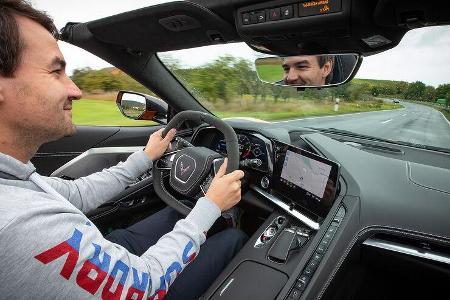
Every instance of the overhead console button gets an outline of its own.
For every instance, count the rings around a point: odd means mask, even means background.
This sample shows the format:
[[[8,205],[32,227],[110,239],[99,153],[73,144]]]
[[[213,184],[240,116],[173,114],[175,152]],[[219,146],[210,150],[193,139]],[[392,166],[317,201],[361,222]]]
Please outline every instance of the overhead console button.
[[[291,5],[287,6],[281,7],[281,17],[282,19],[286,19],[293,18],[294,14],[293,6]]]
[[[273,8],[275,9],[270,9],[269,14],[269,20],[279,20],[280,18],[280,8]]]
[[[257,19],[259,23],[262,23],[266,21],[266,18],[265,11],[258,11],[260,12],[256,12]]]
[[[250,23],[253,24],[254,24],[258,23],[258,19],[256,13],[250,13]]]
[[[250,24],[250,15],[248,13],[244,13],[243,15],[242,13],[242,22],[245,26],[246,25]]]

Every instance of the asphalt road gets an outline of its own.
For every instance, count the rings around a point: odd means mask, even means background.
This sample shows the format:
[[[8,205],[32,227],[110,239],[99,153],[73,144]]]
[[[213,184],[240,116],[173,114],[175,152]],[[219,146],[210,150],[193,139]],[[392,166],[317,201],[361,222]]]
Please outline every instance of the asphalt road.
[[[400,102],[405,107],[402,109],[352,114],[333,116],[308,118],[277,122],[279,124],[285,124],[302,126],[307,126],[325,128],[333,127],[339,129],[351,131],[356,133],[388,139],[397,140],[419,144],[441,147],[450,149],[450,124],[440,112],[430,107],[406,102]]]

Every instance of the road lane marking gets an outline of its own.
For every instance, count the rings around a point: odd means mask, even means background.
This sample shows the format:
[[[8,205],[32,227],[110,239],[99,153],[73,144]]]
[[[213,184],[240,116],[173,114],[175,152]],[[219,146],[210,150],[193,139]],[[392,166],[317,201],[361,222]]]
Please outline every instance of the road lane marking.
[[[403,107],[405,108],[394,109],[396,110],[387,109],[385,110],[373,111],[361,112],[344,114],[336,115],[321,116],[315,117],[310,117],[293,119],[281,121],[272,121],[272,123],[286,123],[294,121],[298,121],[309,120],[327,118],[340,117],[344,117],[362,114],[368,114],[384,112],[388,112],[405,110],[407,108]]]
[[[442,112],[438,111],[442,116],[443,117],[445,121],[447,121],[447,122],[450,127],[450,123],[449,120],[447,120],[447,119]]]
[[[392,121],[394,119],[390,119],[382,122],[380,123],[385,124]]]

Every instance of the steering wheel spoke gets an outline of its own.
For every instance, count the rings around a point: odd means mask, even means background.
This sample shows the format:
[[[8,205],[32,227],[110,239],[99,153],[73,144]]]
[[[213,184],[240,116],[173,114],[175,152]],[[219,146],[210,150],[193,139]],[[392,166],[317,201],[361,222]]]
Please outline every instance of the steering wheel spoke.
[[[155,166],[158,170],[164,170],[169,171],[172,169],[172,165],[176,155],[180,150],[176,150],[164,154],[163,156],[156,161]]]

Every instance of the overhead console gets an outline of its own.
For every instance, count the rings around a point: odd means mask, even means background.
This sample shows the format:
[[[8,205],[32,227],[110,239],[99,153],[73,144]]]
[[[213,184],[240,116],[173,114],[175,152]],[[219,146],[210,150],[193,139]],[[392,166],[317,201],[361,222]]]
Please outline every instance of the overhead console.
[[[446,22],[442,12],[436,11],[436,5],[426,2],[414,3],[404,0],[399,1],[383,0],[356,1],[352,0],[278,0],[260,3],[239,8],[235,14],[235,21],[238,33],[247,44],[255,50],[272,54],[285,55],[329,53],[342,53],[347,52],[368,55],[387,50],[397,45],[408,30],[419,27],[442,24]]]
[[[317,0],[305,2],[295,1],[272,1],[246,7],[239,9],[237,13],[236,20],[238,31],[241,35],[249,44],[252,47],[259,51],[271,53],[283,53],[291,55],[301,52],[308,52],[315,53],[324,51],[324,49],[318,49],[321,40],[326,40],[332,37],[339,38],[343,38],[349,35],[350,31],[350,1],[346,0]],[[309,40],[312,38],[317,38],[319,42],[314,46],[310,43],[302,43],[305,38]]]

